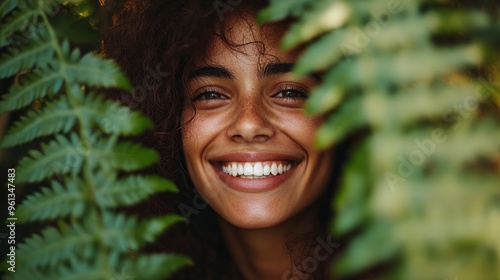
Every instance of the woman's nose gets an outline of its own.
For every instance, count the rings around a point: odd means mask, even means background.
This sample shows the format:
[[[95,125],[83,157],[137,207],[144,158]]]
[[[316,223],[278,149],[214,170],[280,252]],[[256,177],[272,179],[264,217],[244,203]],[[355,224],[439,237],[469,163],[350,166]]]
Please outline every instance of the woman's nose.
[[[266,110],[263,103],[259,100],[259,97],[245,99],[239,104],[233,119],[227,131],[228,136],[236,142],[248,142],[246,143],[256,142],[260,143],[266,141],[274,135],[274,129],[269,119],[267,117]]]

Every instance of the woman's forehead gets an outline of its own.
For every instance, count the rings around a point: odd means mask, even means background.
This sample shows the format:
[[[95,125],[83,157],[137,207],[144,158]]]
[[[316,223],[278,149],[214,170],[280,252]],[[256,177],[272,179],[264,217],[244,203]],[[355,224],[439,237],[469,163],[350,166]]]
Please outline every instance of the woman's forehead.
[[[209,64],[215,62],[212,60],[220,60],[229,54],[236,55],[246,55],[254,57],[257,60],[273,60],[277,61],[286,60],[288,61],[293,60],[298,56],[299,50],[295,50],[288,52],[283,52],[280,48],[280,40],[288,28],[283,24],[266,24],[262,25],[255,22],[255,16],[249,15],[239,16],[236,14],[229,17],[216,29],[217,31],[208,45],[204,59],[196,64]]]

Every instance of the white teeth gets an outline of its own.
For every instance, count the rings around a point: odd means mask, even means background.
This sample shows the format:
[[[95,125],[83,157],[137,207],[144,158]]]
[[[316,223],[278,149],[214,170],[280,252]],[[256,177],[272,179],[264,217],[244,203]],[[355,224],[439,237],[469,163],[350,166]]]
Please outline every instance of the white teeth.
[[[247,163],[237,163],[233,162],[222,166],[222,171],[227,174],[234,176],[250,176],[257,177],[276,176],[283,173],[288,171],[292,169],[292,164],[262,163],[263,162]]]
[[[271,172],[275,177],[278,173],[278,171],[276,163],[273,163],[271,167]]]
[[[253,175],[253,169],[251,164],[249,163],[245,163],[244,168],[244,172],[243,174],[248,176],[249,175]]]
[[[255,164],[253,168],[253,175],[258,176],[262,176],[263,174],[263,167],[261,163],[259,162]]]
[[[232,174],[233,176],[237,176],[237,168],[238,168],[236,163],[233,163],[232,166]]]
[[[271,167],[269,165],[265,165],[263,169],[263,175],[268,176],[271,172]]]

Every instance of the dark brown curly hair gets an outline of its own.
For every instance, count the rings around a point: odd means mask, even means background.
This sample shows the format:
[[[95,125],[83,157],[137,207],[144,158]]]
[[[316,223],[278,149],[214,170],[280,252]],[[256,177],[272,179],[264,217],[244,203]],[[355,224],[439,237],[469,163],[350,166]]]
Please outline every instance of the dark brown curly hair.
[[[184,99],[184,88],[190,71],[197,59],[204,57],[209,43],[217,36],[223,40],[229,47],[236,48],[224,35],[228,27],[224,20],[226,16],[240,16],[251,13],[255,17],[256,12],[267,5],[267,1],[214,1],[192,0],[127,0],[122,2],[113,19],[113,26],[107,31],[103,45],[105,55],[115,60],[124,70],[134,86],[133,93],[112,92],[113,97],[126,105],[140,110],[154,122],[154,129],[140,139],[143,143],[157,150],[161,158],[160,162],[149,171],[173,180],[180,189],[179,195],[168,194],[154,197],[151,201],[134,209],[144,215],[155,215],[167,212],[182,213],[190,222],[186,225],[178,225],[170,229],[149,251],[173,251],[188,255],[193,261],[195,265],[177,273],[172,279],[243,279],[232,260],[219,230],[216,215],[197,193],[190,181],[184,162],[181,141],[181,115]],[[331,215],[329,204],[334,188],[330,186],[320,200],[323,228],[306,236],[301,236],[287,243],[292,260],[295,264],[304,256],[309,256],[315,245],[314,240],[319,236],[326,236],[326,227]],[[324,262],[313,274],[307,279],[327,279],[327,262]],[[291,19],[276,23],[284,27],[289,26]],[[290,274],[288,278],[299,279],[296,275]],[[254,42],[261,45],[265,54],[265,47],[262,42]]]

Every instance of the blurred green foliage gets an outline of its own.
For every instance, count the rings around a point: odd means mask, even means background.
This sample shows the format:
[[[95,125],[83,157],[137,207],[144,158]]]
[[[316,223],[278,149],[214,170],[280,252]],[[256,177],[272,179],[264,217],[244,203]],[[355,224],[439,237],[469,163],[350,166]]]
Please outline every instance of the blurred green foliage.
[[[485,9],[484,1],[350,0],[288,1],[272,0],[270,6],[259,14],[259,21],[273,21],[290,16],[298,18],[281,43],[284,50],[304,44],[309,45],[294,69],[297,73],[324,72],[324,81],[313,93],[306,105],[306,111],[313,115],[325,114],[328,119],[317,135],[315,145],[322,150],[356,135],[357,143],[344,166],[342,181],[333,202],[334,217],[331,229],[337,239],[349,238],[333,266],[334,275],[343,277],[361,275],[367,271],[378,271],[369,279],[500,279],[500,98],[499,91],[500,25],[498,4],[488,2],[492,9]]]
[[[131,86],[123,73],[113,62],[91,53],[82,53],[80,46],[90,51],[99,49],[100,35],[96,30],[99,21],[94,12],[97,8],[92,1],[42,0],[5,0],[0,5],[0,46],[8,50],[0,58],[0,79],[17,75],[20,82],[3,95],[0,104],[0,113],[21,109],[36,103],[8,131],[0,144],[5,148],[16,146],[35,140],[41,141],[40,147],[29,152],[16,166],[15,185],[27,184],[35,191],[23,200],[13,213],[19,223],[36,222],[40,224],[39,230],[21,243],[18,239],[16,246],[15,274],[7,271],[5,279],[116,279],[139,276],[143,279],[162,279],[181,267],[191,263],[188,258],[167,253],[149,254],[139,251],[144,244],[153,242],[157,236],[172,224],[184,220],[178,215],[169,215],[145,219],[127,215],[123,212],[126,206],[136,204],[159,192],[178,191],[171,181],[159,177],[128,174],[153,164],[159,157],[155,151],[125,139],[129,136],[136,136],[152,126],[151,122],[140,114],[106,99],[98,91],[107,88],[119,88],[130,90]],[[8,268],[7,262],[3,260],[3,270]]]

